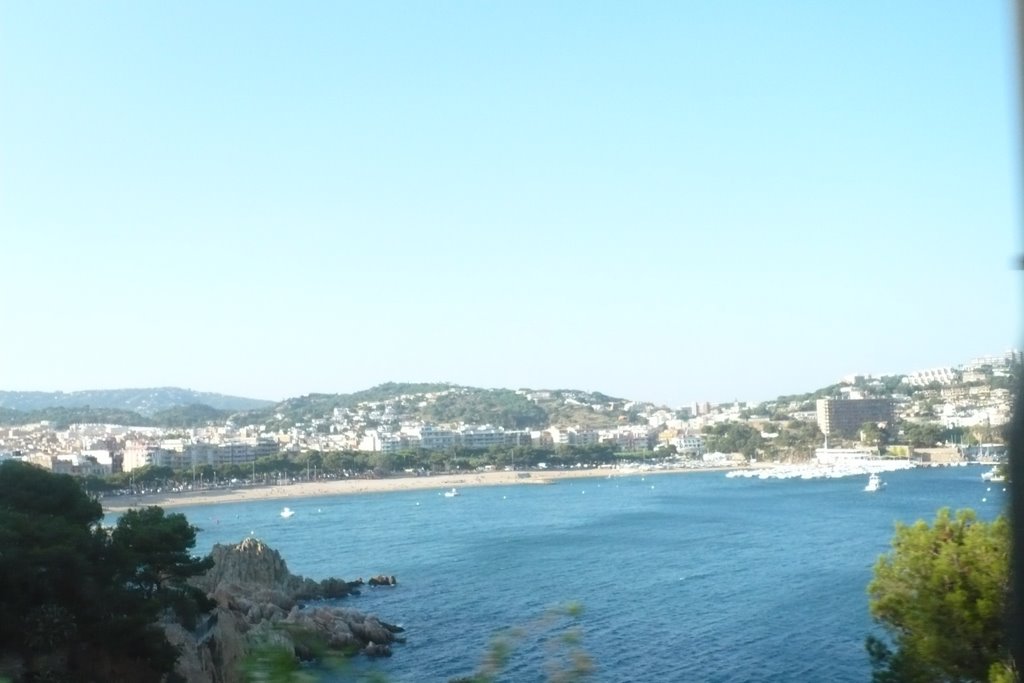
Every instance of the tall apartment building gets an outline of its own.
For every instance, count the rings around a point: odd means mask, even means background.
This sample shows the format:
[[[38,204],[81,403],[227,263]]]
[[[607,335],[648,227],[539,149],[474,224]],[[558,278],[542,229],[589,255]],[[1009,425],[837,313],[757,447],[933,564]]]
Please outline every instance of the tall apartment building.
[[[856,435],[864,423],[877,423],[884,422],[890,424],[894,422],[894,405],[892,399],[817,399],[817,425],[826,436],[837,435],[851,437]]]

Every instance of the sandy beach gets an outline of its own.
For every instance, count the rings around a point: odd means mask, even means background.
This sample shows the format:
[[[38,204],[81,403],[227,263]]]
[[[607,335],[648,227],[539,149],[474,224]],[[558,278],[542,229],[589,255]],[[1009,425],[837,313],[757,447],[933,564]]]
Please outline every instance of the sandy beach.
[[[626,470],[605,468],[591,469],[519,472],[478,472],[442,475],[397,477],[376,479],[323,480],[276,486],[262,486],[231,489],[215,489],[196,492],[110,497],[101,500],[105,512],[121,512],[130,508],[157,505],[165,508],[265,500],[282,500],[322,496],[329,496],[431,489],[443,490],[483,486],[526,485],[552,484],[559,480],[593,477],[643,476],[668,473],[722,471],[734,468],[712,467],[696,468],[662,468],[646,470]]]

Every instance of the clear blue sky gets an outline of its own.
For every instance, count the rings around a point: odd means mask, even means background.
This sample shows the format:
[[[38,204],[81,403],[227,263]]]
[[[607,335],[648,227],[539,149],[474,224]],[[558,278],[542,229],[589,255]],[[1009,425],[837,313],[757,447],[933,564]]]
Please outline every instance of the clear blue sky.
[[[348,392],[386,381],[445,381],[484,386],[590,389],[677,405],[694,400],[754,400],[816,388],[851,372],[899,372],[950,364],[1020,345],[1020,274],[1012,265],[1020,246],[1014,53],[1009,2],[369,2],[18,2],[0,1],[0,390],[63,390],[170,385],[274,399],[314,392]]]

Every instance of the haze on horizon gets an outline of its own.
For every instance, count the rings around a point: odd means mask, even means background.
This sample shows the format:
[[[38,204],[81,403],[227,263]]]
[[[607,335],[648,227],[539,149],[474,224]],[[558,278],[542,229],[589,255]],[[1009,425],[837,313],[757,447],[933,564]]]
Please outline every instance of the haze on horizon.
[[[579,388],[673,405],[694,401],[760,400],[828,385],[847,373],[902,372],[955,363],[1019,346],[1017,126],[1010,3],[672,3],[312,3],[217,6],[188,0],[176,4],[0,3],[0,224],[3,228],[0,390],[64,390],[172,386],[271,400],[317,392],[351,392],[385,382],[443,381],[483,387]]]

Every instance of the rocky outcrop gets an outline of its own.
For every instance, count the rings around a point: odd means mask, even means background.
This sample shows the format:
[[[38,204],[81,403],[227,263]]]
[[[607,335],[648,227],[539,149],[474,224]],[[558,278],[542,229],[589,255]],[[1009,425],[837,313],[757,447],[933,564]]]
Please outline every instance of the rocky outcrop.
[[[326,649],[350,654],[361,653],[371,656],[391,656],[391,643],[399,641],[402,629],[355,610],[331,605],[321,602],[358,592],[362,580],[348,582],[334,578],[318,582],[291,574],[279,553],[255,538],[247,538],[237,545],[216,545],[211,553],[215,564],[207,573],[192,580],[193,585],[205,591],[216,603],[216,607],[197,629],[189,631],[176,622],[168,622],[164,627],[169,641],[182,652],[175,671],[191,683],[234,683],[242,681],[242,663],[255,648],[273,645],[291,650],[295,657],[302,660],[314,659]]]
[[[206,574],[193,580],[193,584],[215,597],[219,593],[245,597],[258,602],[271,602],[286,610],[291,608],[281,603],[329,598],[338,598],[357,591],[362,581],[347,582],[336,578],[331,578],[318,582],[289,573],[284,560],[278,552],[257,539],[250,537],[235,545],[215,545],[211,553],[215,564]]]

